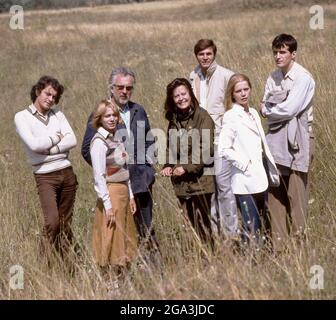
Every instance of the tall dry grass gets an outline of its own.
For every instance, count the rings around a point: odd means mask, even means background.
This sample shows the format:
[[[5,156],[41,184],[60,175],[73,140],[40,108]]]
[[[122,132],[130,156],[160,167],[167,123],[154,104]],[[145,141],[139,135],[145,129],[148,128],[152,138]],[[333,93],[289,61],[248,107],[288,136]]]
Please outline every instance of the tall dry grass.
[[[0,191],[0,299],[7,299],[272,299],[335,299],[335,285],[336,221],[335,217],[336,161],[336,130],[334,104],[335,100],[335,40],[336,6],[323,4],[325,12],[325,29],[312,31],[309,27],[309,6],[304,4],[280,8],[271,1],[257,1],[258,6],[249,7],[250,1],[197,1],[193,0],[144,4],[30,13],[25,17],[25,30],[10,30],[8,15],[0,15],[1,46],[0,51],[0,106],[1,110],[0,159],[1,164]],[[274,67],[271,54],[270,44],[275,35],[282,32],[291,33],[299,40],[298,61],[311,71],[316,81],[315,116],[316,150],[311,173],[310,207],[308,221],[308,240],[306,245],[293,244],[288,253],[278,257],[259,255],[254,259],[248,255],[237,255],[222,241],[214,254],[203,247],[180,215],[170,182],[158,176],[154,188],[154,224],[163,255],[163,271],[151,268],[139,269],[135,266],[119,292],[108,293],[106,283],[91,260],[91,241],[92,211],[96,197],[93,189],[91,168],[80,157],[80,146],[88,115],[97,101],[106,95],[106,81],[113,66],[126,65],[137,71],[137,83],[133,99],[146,107],[153,128],[165,129],[167,125],[163,117],[163,105],[166,84],[175,77],[188,75],[195,65],[193,46],[200,37],[214,38],[218,46],[218,62],[230,69],[248,74],[253,83],[253,101],[256,106],[263,94],[263,87],[269,73]],[[71,160],[79,181],[73,225],[74,232],[83,249],[81,260],[76,262],[76,272],[72,275],[56,257],[52,268],[48,268],[42,263],[37,246],[42,224],[41,211],[32,173],[13,125],[14,114],[29,105],[29,88],[43,74],[51,74],[65,84],[66,90],[60,104],[78,137],[79,146],[71,152]],[[9,270],[12,265],[21,265],[24,269],[24,290],[11,290],[9,286]],[[309,288],[310,269],[314,264],[324,267],[324,290],[313,290]],[[204,261],[205,254],[209,262]]]

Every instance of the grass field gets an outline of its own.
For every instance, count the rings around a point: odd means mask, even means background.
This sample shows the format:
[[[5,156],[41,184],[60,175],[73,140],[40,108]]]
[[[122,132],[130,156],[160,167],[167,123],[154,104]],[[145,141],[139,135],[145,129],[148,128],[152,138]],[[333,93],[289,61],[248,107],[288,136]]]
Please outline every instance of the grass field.
[[[296,5],[287,5],[287,1],[243,1],[189,0],[49,11],[26,12],[23,30],[10,30],[8,14],[0,15],[0,90],[1,94],[0,161],[1,166],[0,183],[0,299],[245,299],[336,299],[336,273],[335,269],[336,243],[336,142],[335,81],[336,5],[320,1],[324,11],[324,30],[313,30],[309,27],[310,7],[305,1],[296,1]],[[158,176],[154,188],[154,224],[163,255],[163,274],[155,269],[142,270],[134,268],[132,277],[126,280],[118,292],[108,293],[106,285],[91,260],[91,240],[92,212],[96,199],[93,187],[91,168],[81,159],[80,148],[88,115],[98,100],[106,96],[106,82],[112,67],[123,65],[133,68],[138,76],[133,100],[145,106],[153,128],[165,129],[167,125],[162,114],[166,83],[178,76],[188,76],[195,65],[193,46],[202,37],[212,38],[218,46],[217,62],[231,69],[245,73],[251,78],[253,89],[253,102],[256,106],[263,94],[263,88],[268,75],[274,68],[270,44],[275,35],[283,32],[293,34],[299,41],[298,61],[312,73],[316,81],[315,114],[316,151],[311,173],[310,210],[308,220],[308,241],[304,247],[293,243],[288,253],[281,256],[259,255],[255,264],[249,256],[235,255],[224,242],[213,254],[202,246],[180,215],[170,182]],[[59,262],[49,269],[40,262],[37,245],[42,224],[41,211],[32,173],[13,124],[14,114],[29,104],[29,90],[42,74],[53,75],[66,85],[66,90],[60,104],[74,130],[79,144],[71,153],[71,158],[79,183],[73,223],[74,233],[84,249],[82,261],[77,265],[77,272],[71,276]],[[12,290],[9,285],[10,267],[18,264],[24,269],[24,289]],[[319,264],[324,270],[324,290],[310,289],[311,268]],[[210,263],[204,263],[203,254],[208,256]]]

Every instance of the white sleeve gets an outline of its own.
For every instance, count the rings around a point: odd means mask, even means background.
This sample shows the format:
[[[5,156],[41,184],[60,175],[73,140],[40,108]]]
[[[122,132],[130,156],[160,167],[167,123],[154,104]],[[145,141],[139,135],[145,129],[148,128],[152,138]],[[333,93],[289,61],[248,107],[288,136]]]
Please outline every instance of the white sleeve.
[[[232,163],[232,165],[236,167],[242,171],[245,171],[249,163],[249,159],[245,156],[239,153],[233,148],[237,133],[235,121],[230,117],[229,117],[224,114],[222,127],[219,138],[218,148],[218,152],[219,156],[224,158]]]
[[[31,151],[41,154],[48,154],[51,147],[59,142],[60,140],[59,136],[55,135],[51,136],[43,136],[35,137],[32,133],[29,123],[22,112],[15,114],[14,122],[17,132],[22,140],[27,146]]]
[[[60,151],[60,153],[63,153],[67,151],[76,146],[77,142],[75,135],[69,123],[66,118],[62,112],[57,116],[59,116],[61,128],[60,127],[63,137],[61,140],[57,145]]]
[[[266,102],[266,101],[268,94],[271,90],[272,84],[271,86],[272,79],[273,78],[269,77],[266,82],[265,87],[264,95],[262,101],[263,103]]]
[[[95,139],[92,143],[90,150],[93,171],[94,181],[94,188],[97,194],[98,198],[102,199],[104,206],[105,210],[111,209],[112,205],[109,194],[106,181],[106,155],[107,147],[101,139]]]
[[[293,87],[290,91],[286,100],[281,103],[274,105],[270,105],[266,103],[262,111],[263,115],[264,115],[268,118],[270,123],[274,123],[289,120],[296,116],[301,112],[308,106],[312,99],[314,94],[315,88],[315,83],[313,79],[307,74],[302,74],[299,79],[294,81]]]
[[[131,185],[131,181],[129,180],[128,179],[128,183],[129,195],[130,199],[134,198],[134,195],[132,191]]]
[[[68,151],[76,146],[77,142],[75,135],[69,123],[64,115],[61,111],[57,111],[56,116],[59,122],[60,126],[60,133],[62,133],[63,137],[55,146],[50,149],[50,154],[53,154],[64,153]]]

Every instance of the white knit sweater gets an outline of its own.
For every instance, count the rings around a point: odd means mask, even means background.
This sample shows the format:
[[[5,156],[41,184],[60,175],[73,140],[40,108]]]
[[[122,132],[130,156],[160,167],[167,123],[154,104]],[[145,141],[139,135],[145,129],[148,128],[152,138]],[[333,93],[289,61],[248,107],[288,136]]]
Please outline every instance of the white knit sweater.
[[[73,131],[63,113],[58,109],[54,107],[49,113],[46,119],[44,120],[39,117],[36,107],[32,104],[26,109],[17,113],[16,114],[14,120],[17,133],[18,133],[24,144],[28,159],[32,166],[34,173],[47,173],[56,171],[71,166],[68,156],[69,150],[76,146],[77,142]],[[59,138],[62,133],[63,139]]]

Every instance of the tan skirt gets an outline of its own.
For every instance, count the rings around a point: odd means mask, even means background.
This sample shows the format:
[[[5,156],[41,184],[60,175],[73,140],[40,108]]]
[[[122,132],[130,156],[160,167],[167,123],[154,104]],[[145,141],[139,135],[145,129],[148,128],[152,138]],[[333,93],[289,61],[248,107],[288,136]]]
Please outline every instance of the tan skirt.
[[[109,183],[107,184],[112,205],[115,211],[116,223],[112,228],[108,228],[102,201],[98,198],[95,214],[93,229],[93,253],[96,263],[101,266],[114,265],[124,266],[135,258],[137,251],[137,234],[133,216],[129,207],[129,200],[128,185],[121,183]]]

